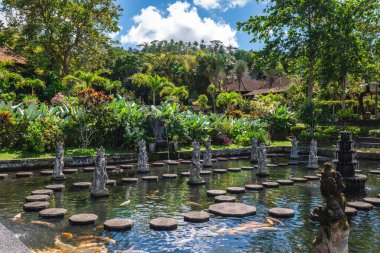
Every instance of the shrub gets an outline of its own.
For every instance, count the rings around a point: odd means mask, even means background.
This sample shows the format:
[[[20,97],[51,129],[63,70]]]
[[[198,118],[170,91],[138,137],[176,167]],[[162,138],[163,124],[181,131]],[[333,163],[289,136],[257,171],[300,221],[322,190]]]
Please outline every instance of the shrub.
[[[25,144],[26,148],[31,151],[42,152],[50,151],[54,151],[56,142],[63,140],[63,133],[59,126],[55,124],[48,119],[45,121],[40,121],[30,122],[28,127],[25,130],[24,136]]]
[[[354,111],[352,107],[350,107],[348,108],[339,110],[336,114],[336,118],[340,121],[351,120],[359,117],[358,116],[358,115],[354,113]]]
[[[380,129],[373,129],[375,130],[370,130],[369,132],[369,136],[376,137],[380,137]]]

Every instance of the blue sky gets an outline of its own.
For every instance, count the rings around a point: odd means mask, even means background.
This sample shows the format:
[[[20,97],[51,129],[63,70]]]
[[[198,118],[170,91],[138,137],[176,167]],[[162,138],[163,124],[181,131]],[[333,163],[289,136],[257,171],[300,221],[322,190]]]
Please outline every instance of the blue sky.
[[[245,21],[252,15],[256,15],[261,13],[264,5],[256,3],[256,0],[117,0],[118,3],[124,10],[120,19],[119,24],[122,29],[119,33],[112,34],[111,37],[119,40],[124,47],[133,47],[143,42],[154,40],[172,39],[176,40],[191,41],[203,39],[207,42],[211,40],[217,39],[222,41],[226,44],[230,44],[246,50],[261,48],[260,44],[254,44],[250,43],[250,37],[245,33],[236,30],[236,23],[240,21]]]

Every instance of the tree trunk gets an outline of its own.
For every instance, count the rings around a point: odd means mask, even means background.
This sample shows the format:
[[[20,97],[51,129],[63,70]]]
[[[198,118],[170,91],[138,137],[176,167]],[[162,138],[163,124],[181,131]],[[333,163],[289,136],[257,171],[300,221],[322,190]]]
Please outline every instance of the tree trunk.
[[[312,102],[313,97],[314,79],[314,69],[315,61],[315,57],[312,52],[309,61],[309,67],[308,86],[308,92],[307,94],[308,100],[311,104]],[[309,130],[310,136],[314,137],[314,125],[311,125]]]
[[[346,95],[345,91],[346,91],[347,84],[347,80],[345,78],[342,83],[342,90],[341,101],[341,105],[342,109],[345,109],[346,107],[345,101]]]
[[[153,105],[155,106],[156,93],[157,92],[153,91]]]

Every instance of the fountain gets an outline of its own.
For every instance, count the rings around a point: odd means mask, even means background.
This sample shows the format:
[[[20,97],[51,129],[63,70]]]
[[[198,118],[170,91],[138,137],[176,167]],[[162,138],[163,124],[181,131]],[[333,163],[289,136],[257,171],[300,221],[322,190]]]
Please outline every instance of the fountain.
[[[200,146],[199,142],[195,141],[192,143],[193,149],[192,154],[192,158],[190,170],[190,178],[188,182],[189,185],[198,185],[205,184],[205,182],[200,176],[200,174],[202,170],[202,165],[200,162]]]
[[[310,145],[309,154],[309,160],[307,168],[310,169],[318,169],[318,164],[317,147],[317,141],[314,139],[313,138]]]
[[[367,176],[360,174],[356,174],[354,170],[358,168],[358,162],[355,158],[357,153],[353,150],[353,143],[352,136],[351,132],[345,131],[340,131],[340,137],[335,154],[336,159],[333,161],[336,171],[340,172],[342,176],[344,182],[346,186],[346,192],[359,192],[365,190],[365,183],[367,180]]]
[[[65,178],[64,173],[63,175],[64,161],[64,155],[63,142],[57,142],[56,145],[56,156],[54,164],[54,168],[52,176],[52,180],[57,181],[64,180]]]
[[[212,167],[212,160],[211,162],[212,157],[211,142],[210,140],[209,140],[205,142],[205,145],[206,149],[203,156],[203,167],[208,168]]]
[[[269,176],[269,173],[267,171],[267,162],[266,157],[267,153],[265,143],[263,142],[261,142],[258,149],[258,172],[255,174],[259,177],[265,177]]]
[[[252,163],[256,163],[258,160],[258,148],[257,146],[258,140],[257,138],[253,138],[252,141],[251,155],[250,160]]]
[[[298,154],[298,150],[297,141],[296,137],[292,137],[291,141],[292,145],[291,149],[290,160],[291,160],[290,163],[291,165],[295,165],[298,164],[299,155]]]
[[[95,168],[93,176],[92,188],[91,192],[91,196],[96,198],[109,196],[108,195],[108,190],[106,187],[108,176],[106,170],[107,163],[106,162],[105,154],[105,150],[102,146],[97,152],[97,156],[95,162]]]
[[[139,152],[138,157],[137,172],[140,173],[149,173],[148,154],[147,156],[146,143],[143,139],[139,141]]]

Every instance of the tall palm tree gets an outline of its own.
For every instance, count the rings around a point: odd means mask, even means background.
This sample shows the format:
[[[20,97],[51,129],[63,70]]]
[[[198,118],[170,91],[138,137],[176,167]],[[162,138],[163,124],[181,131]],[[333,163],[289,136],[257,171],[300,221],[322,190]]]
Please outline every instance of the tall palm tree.
[[[247,63],[243,60],[238,60],[235,65],[234,70],[235,73],[237,78],[238,84],[238,90],[241,95],[241,85],[242,83],[245,89],[247,88],[245,86],[242,79],[244,75],[247,71],[248,67],[247,68]]]
[[[107,78],[101,76],[101,74],[108,73],[110,72],[107,70],[97,70],[99,71],[91,72],[77,71],[72,75],[68,75],[64,77],[62,81],[63,85],[67,85],[69,83],[73,83],[76,89],[77,88],[90,88],[95,84],[97,84],[101,86],[106,86],[109,84],[110,80]]]
[[[161,97],[165,97],[167,96],[172,97],[174,101],[178,101],[177,102],[188,98],[189,97],[189,93],[187,87],[185,86],[180,86],[168,85],[170,86],[166,86],[161,90],[160,95]]]

